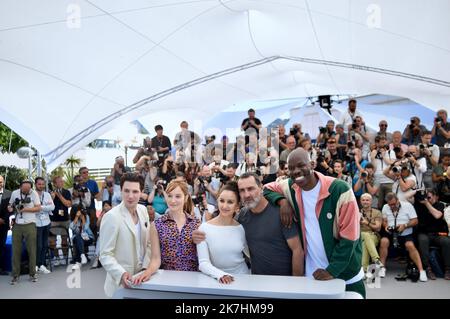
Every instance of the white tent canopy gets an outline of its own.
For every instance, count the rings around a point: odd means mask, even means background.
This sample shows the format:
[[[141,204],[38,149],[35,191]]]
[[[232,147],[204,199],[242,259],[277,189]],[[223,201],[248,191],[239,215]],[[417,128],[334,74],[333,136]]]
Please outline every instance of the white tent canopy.
[[[450,11],[450,2],[443,0],[424,1],[418,0],[381,1],[315,0],[134,0],[67,0],[51,1],[2,0],[0,4],[0,108],[1,120],[26,139],[44,155],[49,168],[54,168],[75,151],[122,122],[127,122],[147,114],[157,119],[163,125],[181,117],[189,121],[205,121],[225,107],[242,101],[336,94],[364,94],[379,93],[407,97],[433,109],[450,107],[450,21],[447,16]]]

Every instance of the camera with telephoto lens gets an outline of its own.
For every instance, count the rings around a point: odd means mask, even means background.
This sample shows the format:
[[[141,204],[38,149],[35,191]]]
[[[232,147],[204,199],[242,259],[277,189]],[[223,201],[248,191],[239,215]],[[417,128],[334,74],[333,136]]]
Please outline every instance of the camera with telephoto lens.
[[[162,192],[163,190],[164,192],[167,183],[166,180],[159,180],[156,184],[157,189]]]
[[[366,172],[362,172],[361,175],[362,178],[367,178],[368,177],[368,173]]]
[[[443,121],[443,119],[442,118],[438,116],[438,117],[435,118],[435,120],[436,124],[437,124],[441,125]]]
[[[389,146],[387,145],[383,145],[385,146],[382,146],[378,148],[377,147],[377,152],[375,158],[377,159],[381,159],[379,160],[383,159],[383,156],[381,150],[384,149],[387,151],[389,150]]]
[[[352,129],[354,130],[359,126],[355,123],[352,124]]]
[[[83,185],[79,183],[75,182],[73,185],[74,192],[75,191],[76,191],[80,193],[87,193],[89,191],[86,186]]]
[[[388,230],[391,234],[392,232],[392,243],[394,248],[398,248],[400,245],[398,239],[399,234],[398,233],[397,227],[388,227]]]
[[[325,150],[322,150],[322,149],[318,152],[317,156],[317,160],[316,160],[319,164],[324,162],[326,161],[325,156]]]
[[[416,189],[416,192],[414,196],[415,202],[419,202],[423,201],[427,199],[427,193],[425,189],[423,188],[421,189]]]
[[[326,132],[328,131],[326,127],[319,127],[319,132],[322,134],[328,133]]]
[[[393,172],[396,173],[400,173],[402,169],[402,166],[394,166],[392,169]]]
[[[31,198],[29,197],[27,197],[23,199],[16,198],[12,206],[15,210],[20,211],[24,209],[24,205],[27,204],[31,203]]]

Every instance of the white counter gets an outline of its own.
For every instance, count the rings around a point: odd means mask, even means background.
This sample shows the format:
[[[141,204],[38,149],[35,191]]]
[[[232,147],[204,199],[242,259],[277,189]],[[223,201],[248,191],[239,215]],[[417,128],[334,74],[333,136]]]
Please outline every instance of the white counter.
[[[219,283],[217,280],[200,272],[192,272],[159,270],[150,280],[132,289],[120,289],[115,293],[114,298],[145,298],[149,299],[170,298],[274,298],[299,299],[334,299],[345,298],[345,282],[339,279],[335,279],[327,281],[317,281],[313,279],[304,277],[278,276],[248,275],[235,275],[233,283],[227,285]]]

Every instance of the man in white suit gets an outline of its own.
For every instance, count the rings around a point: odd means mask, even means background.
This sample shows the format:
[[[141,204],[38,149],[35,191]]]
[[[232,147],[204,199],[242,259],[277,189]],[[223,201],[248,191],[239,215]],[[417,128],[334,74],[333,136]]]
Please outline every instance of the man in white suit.
[[[143,269],[148,265],[150,258],[150,251],[148,250],[150,243],[148,239],[148,228],[150,225],[147,210],[144,206],[138,204],[139,199],[144,186],[144,180],[141,175],[127,173],[122,176],[120,185],[121,187],[122,203],[112,209],[103,217],[100,228],[100,261],[107,273],[104,289],[107,296],[112,297],[115,291],[121,286],[129,288],[132,281],[132,277]]]

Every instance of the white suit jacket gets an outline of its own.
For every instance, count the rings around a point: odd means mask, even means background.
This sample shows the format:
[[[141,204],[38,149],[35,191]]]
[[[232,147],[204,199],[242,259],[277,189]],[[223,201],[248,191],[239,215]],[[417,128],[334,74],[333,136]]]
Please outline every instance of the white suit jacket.
[[[107,273],[104,289],[107,296],[112,297],[115,291],[119,288],[122,275],[127,272],[133,275],[139,272],[148,266],[150,259],[150,242],[148,229],[150,225],[147,209],[141,205],[137,205],[137,213],[139,218],[141,229],[141,235],[139,239],[136,231],[136,227],[128,210],[123,203],[115,207],[105,214],[101,222],[100,233],[100,261]],[[143,261],[139,260],[139,256],[144,256]]]

